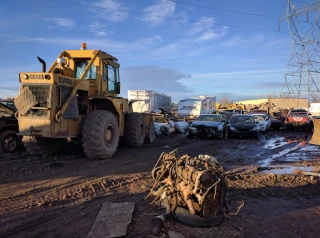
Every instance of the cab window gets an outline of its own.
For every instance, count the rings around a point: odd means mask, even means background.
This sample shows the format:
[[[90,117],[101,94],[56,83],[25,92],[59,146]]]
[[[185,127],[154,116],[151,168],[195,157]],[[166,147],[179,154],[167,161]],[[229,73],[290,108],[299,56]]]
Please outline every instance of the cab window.
[[[78,61],[79,60],[75,61],[75,78],[80,78],[81,75],[84,71],[88,64],[90,60],[86,60]],[[93,64],[85,77],[85,79],[94,80],[96,79],[96,68]]]
[[[116,84],[119,80],[119,68],[115,68],[114,66],[105,64],[104,67],[104,80],[108,80],[108,91],[111,92],[115,92],[116,90]]]

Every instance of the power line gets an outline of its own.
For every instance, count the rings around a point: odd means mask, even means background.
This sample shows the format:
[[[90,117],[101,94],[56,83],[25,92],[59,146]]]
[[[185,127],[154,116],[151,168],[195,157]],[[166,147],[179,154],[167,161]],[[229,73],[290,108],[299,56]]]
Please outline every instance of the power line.
[[[183,20],[184,21],[196,23],[208,23],[207,21],[203,21],[191,20],[181,18],[165,16],[161,15],[148,14],[140,12],[136,12],[124,10],[110,8],[98,6],[89,5],[81,3],[76,2],[72,2],[61,0],[52,0],[50,1],[58,2],[75,5],[86,7],[109,10],[111,11],[122,12],[139,15],[145,15],[149,16],[156,17],[173,20],[179,21]],[[246,26],[242,26],[230,24],[215,23],[215,25],[225,26],[239,28],[246,29],[257,30],[273,32],[279,32],[284,34],[288,34],[287,33],[277,30],[263,28],[259,28]]]
[[[230,12],[239,14],[255,16],[260,17],[264,17],[269,18],[278,19],[278,17],[265,15],[261,14],[251,13],[239,11],[230,10],[226,9],[213,7],[209,6],[196,4],[188,3],[180,1],[172,0],[168,0],[166,1],[174,2],[180,4],[192,6],[205,8],[210,9],[222,11],[226,12]]]
[[[298,1],[294,0],[293,2],[296,2],[306,4],[310,4],[310,2],[308,3],[309,2]]]

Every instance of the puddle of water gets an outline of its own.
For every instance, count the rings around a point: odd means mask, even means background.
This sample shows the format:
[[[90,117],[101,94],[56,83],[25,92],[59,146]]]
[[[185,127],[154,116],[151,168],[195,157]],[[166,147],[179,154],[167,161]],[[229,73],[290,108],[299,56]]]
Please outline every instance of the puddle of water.
[[[275,174],[291,174],[296,170],[300,170],[306,172],[310,172],[312,171],[312,167],[296,166],[269,166],[270,169],[265,170],[262,172],[266,173],[270,173],[271,172]]]
[[[300,143],[295,146],[291,148],[281,151],[277,154],[275,154],[261,161],[259,161],[259,164],[264,167],[268,166],[274,159],[281,157],[291,152],[300,148],[305,145],[302,143]]]
[[[273,149],[281,147],[288,144],[286,141],[283,140],[286,138],[282,137],[279,137],[281,138],[272,139],[268,140],[266,145],[262,148],[267,149]]]
[[[300,153],[294,152],[296,153],[292,153],[285,155],[285,158],[284,156],[283,161],[294,161],[292,162],[303,160],[311,160],[313,159],[309,157],[304,153]]]
[[[310,145],[306,145],[305,147],[300,150],[303,151],[308,152],[311,151],[309,152],[319,151],[320,153],[320,147],[318,146]]]

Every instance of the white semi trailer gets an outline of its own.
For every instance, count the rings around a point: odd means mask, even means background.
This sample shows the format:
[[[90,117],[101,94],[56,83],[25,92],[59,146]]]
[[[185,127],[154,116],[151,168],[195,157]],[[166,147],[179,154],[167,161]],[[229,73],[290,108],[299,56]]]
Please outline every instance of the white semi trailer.
[[[165,108],[170,110],[171,106],[171,96],[169,96],[165,94],[152,91],[148,90],[128,90],[128,99],[132,105],[133,111],[136,112],[142,113],[147,112],[156,112],[158,108]]]
[[[196,98],[186,98],[184,99],[179,101],[178,106],[178,116],[183,117],[196,117],[200,115],[201,114],[209,114],[213,112],[216,108],[216,97],[209,97],[201,95],[202,96],[200,96]]]

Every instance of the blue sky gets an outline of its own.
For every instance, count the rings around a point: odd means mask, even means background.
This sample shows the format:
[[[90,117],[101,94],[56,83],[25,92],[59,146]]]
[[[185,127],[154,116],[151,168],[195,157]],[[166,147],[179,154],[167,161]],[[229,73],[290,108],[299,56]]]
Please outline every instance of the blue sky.
[[[1,47],[0,70],[0,97],[15,96],[19,87],[18,76],[19,72],[41,71],[41,65],[35,57],[40,55],[50,66],[62,50],[80,48],[82,42],[86,42],[89,49],[100,49],[117,57],[121,65],[120,75],[122,86],[122,96],[126,97],[129,89],[153,90],[171,95],[174,102],[189,96],[205,95],[217,96],[218,100],[224,95],[228,95],[229,99],[235,100],[256,98],[279,92],[283,86],[285,70],[291,47],[290,35],[277,32],[279,18],[286,12],[287,0],[227,0],[223,1],[201,0],[181,0],[181,2],[235,11],[272,16],[276,18],[260,17],[183,4],[167,0],[64,0],[96,7],[90,7],[50,0],[14,0],[3,1],[0,10],[0,41]],[[274,31],[246,29],[232,26],[233,25],[255,28],[269,29]],[[288,25],[284,21],[281,25],[281,30],[288,32]],[[170,16],[181,20],[169,20]],[[303,4],[296,2],[297,7]]]

